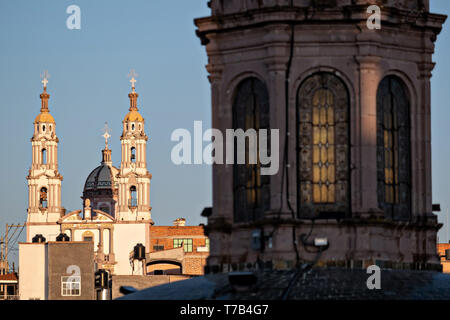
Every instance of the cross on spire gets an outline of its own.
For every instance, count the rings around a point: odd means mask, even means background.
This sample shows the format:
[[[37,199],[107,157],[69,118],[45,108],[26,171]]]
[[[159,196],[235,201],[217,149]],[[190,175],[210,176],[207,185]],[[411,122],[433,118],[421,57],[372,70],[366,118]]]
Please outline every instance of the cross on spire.
[[[105,139],[105,144],[107,150],[108,147],[108,139],[112,136],[110,135],[111,131],[111,130],[108,125],[106,121],[105,124],[105,125],[103,129],[104,134],[102,135]]]
[[[135,71],[134,69],[131,69],[129,74],[128,77],[131,78],[130,81],[132,84],[132,91],[135,92],[135,83],[138,81],[134,78],[138,77],[138,75]]]
[[[40,82],[42,82],[44,86],[44,90],[45,90],[47,86],[48,80],[50,77],[50,75],[47,70],[43,70],[45,71],[41,74],[42,81]]]

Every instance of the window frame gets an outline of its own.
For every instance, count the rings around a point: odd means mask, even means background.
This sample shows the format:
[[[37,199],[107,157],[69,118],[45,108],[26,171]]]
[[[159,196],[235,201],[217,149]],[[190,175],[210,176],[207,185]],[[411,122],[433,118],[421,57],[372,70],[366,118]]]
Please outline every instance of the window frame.
[[[133,145],[133,147],[131,147],[130,152],[130,160],[132,163],[136,163],[136,149]]]
[[[248,164],[249,152],[249,141],[246,137],[246,143],[245,141],[246,164],[237,164],[237,142],[235,138],[233,143],[234,147],[233,184],[233,219],[235,223],[248,222],[253,222],[263,218],[266,211],[270,209],[270,177],[265,175],[261,175],[261,164],[259,158],[259,140],[257,143],[257,164]],[[270,153],[270,103],[268,90],[266,84],[261,80],[253,75],[240,81],[236,87],[234,96],[232,102],[232,126],[234,130],[242,129],[245,132],[250,129],[254,129],[258,138],[258,130],[267,129],[268,133],[268,150]]]
[[[41,187],[39,197],[39,207],[42,209],[48,209],[48,189],[45,187]],[[42,193],[45,193],[45,199],[43,196],[42,198]],[[45,190],[45,191],[42,190],[46,189]],[[45,202],[45,207],[44,205]]]
[[[297,90],[296,99],[296,150],[297,206],[298,218],[305,219],[314,219],[319,217],[338,218],[351,217],[351,113],[351,101],[348,87],[342,78],[331,72],[317,72],[310,75],[302,81]],[[334,202],[314,202],[312,186],[313,179],[313,151],[313,99],[316,92],[325,88],[333,94],[334,108],[333,112],[334,118],[334,171],[335,187]]]
[[[163,251],[165,250],[165,246],[163,245],[162,245],[156,244],[158,245],[153,245],[153,252]]]
[[[77,275],[79,276],[61,276],[61,296],[66,297],[72,297],[81,296],[81,276]],[[78,284],[78,289],[71,288],[74,284]],[[77,281],[68,281],[68,278],[75,279],[79,280]],[[78,290],[78,294],[74,294],[72,290]],[[65,285],[69,285],[69,288],[65,287]],[[69,293],[67,293],[67,290],[69,290]]]
[[[138,206],[138,196],[137,187],[133,185],[134,186],[131,186],[129,190],[130,194],[129,202],[129,206],[134,208]],[[134,187],[134,191],[133,189]]]
[[[399,77],[395,75],[388,75],[379,82],[377,90],[377,183],[377,195],[379,208],[383,210],[386,218],[398,221],[409,221],[412,216],[412,135],[411,131],[412,125],[410,92],[405,82]],[[390,167],[395,166],[392,170],[392,183],[388,183],[389,178],[386,175],[387,164],[386,151],[392,152],[392,161],[390,161]],[[393,188],[393,201],[386,201],[387,193],[386,188],[389,186]],[[385,128],[386,114],[389,114],[392,118],[391,128]],[[386,147],[386,135],[392,139],[392,149],[389,142]]]
[[[173,241],[173,247],[175,248],[180,248],[182,243],[183,245],[184,252],[193,252],[193,239],[191,238],[174,238]]]
[[[41,162],[43,165],[47,165],[48,163],[48,152],[46,148],[42,148],[41,151]]]

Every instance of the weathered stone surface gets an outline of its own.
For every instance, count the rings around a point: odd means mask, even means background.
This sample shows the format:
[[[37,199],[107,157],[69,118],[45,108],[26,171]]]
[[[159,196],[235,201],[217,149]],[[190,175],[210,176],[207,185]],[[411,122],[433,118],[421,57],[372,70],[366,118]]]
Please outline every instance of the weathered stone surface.
[[[157,300],[162,299],[177,300],[222,299],[243,300],[278,300],[283,298],[291,300],[450,300],[450,275],[436,272],[381,269],[381,289],[368,290],[366,283],[369,275],[365,270],[356,270],[337,268],[314,268],[298,276],[296,281],[291,282],[297,271],[293,270],[279,271],[272,270],[258,273],[258,281],[254,288],[247,290],[236,290],[228,283],[226,274],[217,274],[178,282],[171,284],[153,287],[121,298],[132,300]],[[291,283],[291,289],[287,296],[286,292]]]
[[[393,267],[432,268],[440,263],[436,253],[436,234],[441,226],[432,212],[431,167],[431,99],[430,82],[434,44],[447,16],[429,13],[429,1],[390,1],[348,0],[323,1],[293,0],[267,0],[225,1],[213,0],[211,4],[211,16],[195,20],[198,35],[205,46],[209,58],[207,68],[210,76],[212,99],[212,126],[222,131],[233,127],[233,104],[239,84],[252,76],[265,84],[269,98],[270,128],[280,130],[280,146],[287,146],[285,175],[282,164],[278,173],[270,178],[270,209],[260,218],[245,223],[234,220],[235,208],[233,182],[233,166],[217,165],[213,167],[213,209],[208,221],[207,231],[211,240],[211,253],[208,264],[219,270],[229,270],[232,265],[256,264],[258,260],[288,267],[296,264],[294,240],[301,249],[300,235],[309,233],[310,224],[298,219],[302,208],[300,193],[306,189],[299,184],[297,172],[301,169],[297,135],[298,129],[298,92],[305,80],[318,73],[329,73],[340,79],[348,91],[349,137],[349,202],[347,206],[337,206],[338,217],[321,218],[315,205],[311,217],[319,217],[310,238],[326,236],[331,244],[319,261],[325,265],[334,261],[348,263],[380,260]],[[411,150],[410,205],[400,216],[406,221],[388,216],[378,198],[377,159],[377,91],[382,80],[392,75],[404,83],[410,100],[410,142]],[[371,30],[367,26],[367,7],[372,4],[379,4],[382,10],[381,30]],[[266,241],[261,250],[252,248],[252,235],[255,230],[261,233]],[[303,250],[299,250],[300,260],[308,260],[312,256]],[[292,235],[293,227],[296,233],[295,240]]]

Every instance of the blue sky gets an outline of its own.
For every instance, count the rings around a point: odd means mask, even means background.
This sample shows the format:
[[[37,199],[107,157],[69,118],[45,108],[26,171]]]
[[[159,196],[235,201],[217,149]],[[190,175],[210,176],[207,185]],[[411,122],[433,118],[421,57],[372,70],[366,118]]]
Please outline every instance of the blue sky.
[[[152,176],[150,197],[153,218],[157,225],[171,224],[176,217],[185,217],[191,226],[207,222],[199,216],[203,208],[211,205],[211,170],[207,165],[175,166],[170,159],[170,151],[174,144],[169,138],[175,128],[192,128],[194,120],[202,120],[205,127],[211,127],[210,90],[205,67],[207,60],[206,53],[195,33],[194,18],[208,15],[207,1],[171,1],[157,0],[109,1],[1,0],[0,5],[0,93],[3,98],[1,103],[0,134],[3,152],[0,158],[0,234],[4,233],[5,223],[20,223],[26,221],[27,195],[26,177],[31,161],[31,139],[34,119],[40,110],[39,94],[42,90],[40,75],[47,68],[51,76],[48,86],[50,96],[49,107],[56,121],[56,129],[59,140],[59,168],[64,178],[62,185],[62,204],[69,210],[80,209],[83,186],[90,171],[100,164],[104,142],[101,131],[106,120],[112,129],[111,147],[114,166],[120,163],[120,146],[121,122],[128,111],[130,86],[127,76],[132,67],[139,75],[136,87],[139,97],[138,104],[141,113],[146,120],[146,131],[149,136],[148,149],[148,166]],[[81,9],[81,30],[66,29],[66,7],[76,3]]]
[[[170,160],[170,152],[175,143],[170,141],[172,130],[179,128],[192,128],[194,120],[202,120],[204,129],[210,127],[210,90],[205,67],[207,60],[205,49],[195,35],[194,18],[208,15],[207,0],[186,1],[148,0],[116,1],[96,0],[58,1],[54,0],[2,0],[0,4],[0,89],[1,99],[0,136],[3,151],[0,161],[0,234],[4,233],[4,223],[23,223],[26,219],[27,196],[26,175],[31,162],[31,149],[32,123],[40,108],[39,95],[42,89],[40,74],[47,68],[51,76],[48,88],[51,97],[49,105],[56,122],[57,134],[60,138],[59,155],[60,171],[64,177],[62,188],[62,203],[69,211],[81,208],[81,195],[86,176],[99,164],[104,141],[100,134],[106,120],[112,129],[111,147],[113,151],[113,163],[118,166],[120,159],[120,146],[121,122],[128,110],[130,85],[126,76],[132,67],[139,75],[136,87],[139,94],[138,106],[147,123],[146,131],[149,136],[148,151],[148,167],[153,176],[150,194],[153,218],[157,225],[171,224],[173,219],[184,216],[191,225],[207,222],[199,216],[203,207],[211,205],[211,168],[205,165],[175,166]],[[438,38],[434,60],[437,64],[432,81],[433,187],[433,203],[441,203],[444,212],[440,216],[440,221],[444,221],[445,209],[449,206],[450,172],[448,168],[450,149],[448,145],[450,109],[447,103],[450,99],[449,81],[450,61],[448,54],[450,47],[450,31],[446,27]],[[66,25],[66,8],[73,3],[81,7],[81,30],[67,30]],[[450,13],[450,1],[432,0],[432,11],[446,14]],[[445,229],[440,232],[440,241],[448,241]]]
[[[448,59],[450,51],[450,20],[447,20],[440,35],[438,37],[433,60],[436,64],[431,81],[431,87],[432,95],[431,99],[432,119],[432,159],[433,203],[440,203],[442,212],[438,214],[439,221],[445,224],[438,234],[440,242],[449,242],[450,229],[446,222],[447,210],[450,206],[450,171],[449,167],[450,157],[450,145],[449,141],[450,133],[450,104],[449,106],[450,96],[449,84],[450,76],[450,59]],[[450,15],[450,1],[446,0],[431,0],[431,12]]]

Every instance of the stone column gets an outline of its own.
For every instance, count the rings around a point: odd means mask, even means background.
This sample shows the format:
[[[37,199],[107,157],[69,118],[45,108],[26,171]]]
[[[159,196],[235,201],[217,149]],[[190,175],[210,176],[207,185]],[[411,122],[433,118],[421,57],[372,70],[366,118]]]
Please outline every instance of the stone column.
[[[113,233],[114,229],[113,228],[109,228],[109,240],[110,244],[109,249],[109,255],[113,255],[115,258],[114,251],[114,240],[113,242],[114,238]]]
[[[419,81],[421,90],[418,93],[418,98],[416,102],[416,109],[412,119],[418,119],[414,122],[417,126],[414,131],[416,132],[416,141],[412,141],[412,150],[415,151],[412,155],[411,159],[418,159],[412,162],[412,175],[413,187],[412,194],[413,198],[413,215],[432,215],[432,187],[431,134],[431,87],[430,80],[435,63],[429,62],[420,63],[418,67],[420,72]],[[411,139],[413,136],[413,132],[411,132]],[[414,203],[418,203],[415,207]],[[417,167],[415,166],[421,164]]]
[[[146,151],[146,143],[144,143],[143,146],[143,160],[145,168],[147,164],[146,160],[147,158]]]
[[[35,210],[38,206],[37,200],[38,201],[36,198],[37,194],[36,193],[37,187],[34,183],[31,187],[32,189],[32,208]]]
[[[232,93],[225,92],[226,84],[222,84],[222,67],[220,66],[209,64],[207,68],[210,74],[209,79],[211,87],[212,121],[212,128],[218,129],[222,132],[224,140],[223,149],[224,147],[223,157],[224,165],[213,164],[212,184],[213,188],[212,197],[213,195],[213,213],[208,220],[212,222],[216,219],[224,219],[231,224],[233,219],[232,204],[232,181],[226,177],[233,174],[233,165],[229,166],[225,165],[226,157],[226,142],[225,140],[227,128],[232,128],[232,121],[231,114],[232,102],[228,103]],[[220,185],[220,181],[227,181],[228,183]]]
[[[99,251],[99,253],[104,254],[103,237],[103,228],[101,225],[99,229],[99,249],[101,249],[101,251]]]
[[[381,80],[381,73],[379,65],[380,58],[373,56],[361,56],[356,58],[359,64],[359,81],[360,119],[360,143],[354,147],[354,151],[360,155],[359,163],[355,166],[356,173],[359,177],[360,188],[360,201],[355,211],[363,213],[374,212],[379,211],[380,215],[382,212],[378,210],[377,185],[377,104],[376,100],[378,85]]]
[[[285,132],[286,126],[286,113],[285,84],[285,80],[287,69],[287,59],[284,55],[283,57],[278,57],[268,63],[268,78],[266,84],[269,96],[270,120],[270,129],[279,129],[279,169],[278,173],[270,177],[270,195],[271,211],[277,214],[281,206],[281,213],[287,213],[289,212],[286,199],[286,175],[283,184],[281,184],[283,172],[284,151],[286,136]],[[290,156],[288,162],[291,167],[287,169],[290,176],[290,184],[289,188],[291,197],[295,192],[291,186],[296,183],[295,166],[291,160],[295,158],[295,127],[292,127],[293,123],[289,122],[291,134],[287,143],[289,143]],[[280,193],[283,193],[283,198],[280,200]],[[289,110],[289,118],[291,115],[291,110]],[[292,148],[292,140],[294,144],[294,148]],[[294,113],[293,119],[295,119],[295,108]],[[291,204],[294,204],[291,198]]]

